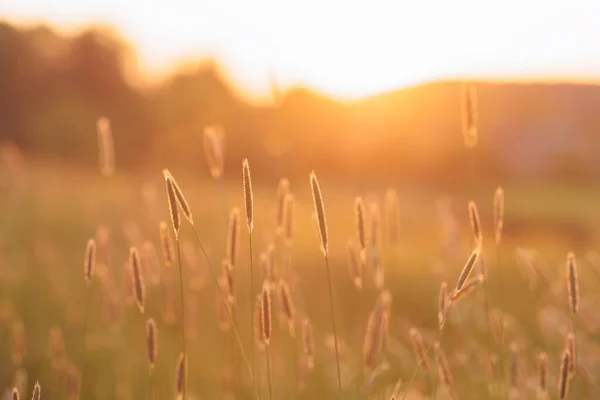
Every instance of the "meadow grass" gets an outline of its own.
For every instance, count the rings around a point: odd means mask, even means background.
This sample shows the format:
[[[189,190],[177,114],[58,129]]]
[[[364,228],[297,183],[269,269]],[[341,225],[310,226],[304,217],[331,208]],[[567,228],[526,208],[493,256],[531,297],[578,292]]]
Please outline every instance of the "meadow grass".
[[[252,378],[238,367],[239,388],[228,384],[224,343],[219,326],[219,295],[202,256],[191,269],[199,281],[193,286],[186,266],[183,284],[186,303],[193,294],[200,305],[197,318],[186,319],[186,329],[197,332],[182,339],[177,302],[173,302],[175,319],[165,317],[169,306],[162,286],[145,276],[146,294],[143,319],[133,302],[128,302],[124,270],[132,245],[139,250],[142,273],[148,274],[143,242],[149,240],[159,249],[158,222],[170,219],[161,171],[151,176],[118,174],[107,180],[94,173],[31,163],[26,186],[20,191],[6,186],[1,192],[0,205],[4,211],[0,257],[0,361],[0,387],[10,394],[14,386],[27,399],[38,380],[42,389],[42,398],[59,398],[67,384],[65,370],[81,362],[82,327],[87,324],[85,364],[82,399],[149,399],[147,343],[143,334],[147,317],[156,320],[160,348],[152,372],[153,398],[172,398],[176,390],[176,363],[185,339],[188,376],[186,387],[188,398],[219,398],[234,391],[241,398],[252,397]],[[273,397],[296,393],[297,398],[389,398],[399,380],[401,384],[396,393],[403,394],[417,361],[411,346],[410,328],[417,327],[427,347],[432,345],[438,323],[438,294],[441,282],[448,282],[451,290],[474,244],[466,205],[470,199],[477,201],[487,254],[493,254],[492,198],[496,185],[483,185],[471,193],[449,192],[458,230],[446,237],[436,209],[439,191],[388,183],[372,193],[326,180],[321,185],[326,205],[329,263],[333,292],[324,276],[320,237],[312,217],[315,208],[307,178],[289,181],[294,200],[293,262],[283,277],[293,298],[297,325],[306,318],[312,323],[314,340],[314,368],[307,368],[301,334],[295,336],[298,358],[297,373],[290,373],[288,322],[274,297],[268,360],[271,374],[266,374],[266,363],[256,363],[258,395],[267,399],[269,390],[259,377],[270,378]],[[570,250],[577,254],[581,301],[577,319],[577,366],[585,371],[570,388],[569,399],[600,396],[596,380],[600,373],[597,337],[600,326],[594,307],[599,301],[595,265],[585,256],[597,243],[600,189],[553,186],[530,188],[505,185],[506,209],[500,261],[485,263],[492,277],[487,287],[491,295],[490,316],[500,309],[508,318],[501,336],[518,347],[519,375],[515,389],[524,400],[537,396],[539,352],[547,354],[547,385],[550,398],[557,398],[565,336],[573,329],[569,311],[564,257]],[[406,398],[427,397],[465,399],[494,398],[490,383],[506,379],[498,366],[492,367],[493,380],[489,379],[483,354],[490,347],[488,334],[492,334],[492,352],[503,345],[495,336],[479,296],[470,295],[451,306],[436,355],[453,385],[432,390],[432,378],[418,374]],[[387,187],[396,188],[400,205],[400,236],[397,248],[384,254],[385,286],[393,299],[384,343],[373,370],[365,373],[362,349],[368,318],[379,296],[367,255],[362,288],[358,291],[347,268],[347,240],[357,240],[354,201],[357,196],[383,201]],[[218,195],[216,185],[185,174],[176,176],[194,213],[194,223],[211,259],[223,259],[227,247],[227,222],[211,208]],[[237,320],[242,343],[248,354],[256,346],[248,298],[257,298],[250,290],[250,266],[248,241],[241,240],[235,273]],[[259,252],[275,241],[277,187],[253,183],[255,214],[253,244]],[[94,236],[99,224],[108,226],[110,247],[98,243],[96,273],[89,302],[83,301],[89,293],[81,274],[82,254],[88,237]],[[51,363],[47,343],[52,327],[60,327],[64,333],[66,362]],[[245,204],[241,178],[225,182],[223,190],[227,203],[242,210]],[[178,284],[179,264],[167,267],[160,258],[161,279],[168,285]],[[10,326],[19,319],[25,327],[24,348],[17,350]],[[178,237],[195,242],[190,226],[182,222]],[[532,267],[523,266],[515,250],[529,250]],[[144,182],[156,187],[156,197],[141,194]],[[338,332],[334,336],[329,303],[334,306]],[[438,368],[433,354],[429,354],[431,368]],[[115,371],[115,365],[125,361],[127,366]],[[254,280],[265,278],[257,268]],[[22,361],[11,356],[21,350]],[[92,310],[86,323],[85,308]],[[117,206],[107,206],[117,196]],[[338,373],[344,386],[339,390]],[[492,278],[501,272],[502,280]]]

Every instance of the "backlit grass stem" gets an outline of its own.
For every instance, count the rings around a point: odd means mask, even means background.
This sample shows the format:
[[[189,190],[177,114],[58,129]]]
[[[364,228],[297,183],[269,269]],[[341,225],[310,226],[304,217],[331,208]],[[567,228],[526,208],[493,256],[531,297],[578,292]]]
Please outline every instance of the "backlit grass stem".
[[[329,294],[331,316],[334,339],[334,343],[336,358],[338,385],[339,391],[342,391],[341,373],[340,366],[338,343],[338,338],[336,326],[333,299],[333,294],[329,261],[328,252],[328,238],[326,221],[322,196],[316,175],[313,171],[310,175],[310,181],[320,237],[322,250],[324,254],[327,274],[327,278]]]
[[[221,299],[225,305],[224,309],[225,309],[233,331],[249,377],[252,380],[253,375],[250,363],[245,352],[238,329],[230,309],[227,305],[227,295],[223,291],[216,275],[209,257],[197,231],[195,226],[192,226],[195,238],[209,268],[208,268],[215,284],[219,292]],[[255,399],[259,399],[255,386],[253,389]]]
[[[249,235],[249,247],[250,269],[250,299],[249,303],[251,319],[251,341],[252,383],[254,390],[256,390],[256,378],[255,355],[255,341],[256,339],[254,335],[254,314],[253,310],[254,304],[254,279],[253,256],[252,234],[253,228],[253,199],[251,177],[248,160],[244,158],[242,171],[243,173],[243,185],[245,205],[247,224]]]

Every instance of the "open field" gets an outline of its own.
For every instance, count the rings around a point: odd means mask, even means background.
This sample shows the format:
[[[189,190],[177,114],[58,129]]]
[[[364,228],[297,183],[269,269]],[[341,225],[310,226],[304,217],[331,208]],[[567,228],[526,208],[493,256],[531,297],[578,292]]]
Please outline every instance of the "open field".
[[[321,183],[327,218],[335,311],[338,324],[342,379],[346,398],[379,398],[401,378],[403,394],[417,363],[409,336],[410,327],[417,327],[428,345],[435,335],[439,284],[446,280],[452,290],[474,242],[467,211],[467,200],[474,199],[481,215],[484,241],[483,253],[492,316],[497,308],[507,313],[503,344],[491,337],[492,352],[506,360],[507,375],[499,374],[501,362],[496,367],[496,378],[491,380],[485,356],[489,341],[483,286],[453,306],[441,340],[453,374],[458,399],[492,398],[498,383],[515,376],[512,397],[519,391],[522,399],[534,399],[538,382],[538,355],[544,350],[548,355],[550,398],[556,398],[560,356],[567,331],[572,330],[567,300],[566,253],[573,250],[578,259],[581,297],[580,314],[576,319],[579,374],[571,385],[571,398],[596,398],[600,395],[595,377],[600,376],[598,341],[600,322],[596,315],[599,270],[585,256],[598,245],[600,187],[539,186],[504,187],[506,198],[504,233],[499,250],[493,245],[492,204],[495,185],[481,185],[469,193],[439,193],[431,189],[388,184],[398,192],[400,208],[400,233],[398,246],[388,244],[384,194],[387,186],[366,191],[324,179]],[[99,174],[49,165],[33,165],[9,176],[1,195],[0,334],[0,387],[8,389],[18,384],[25,399],[38,379],[45,399],[66,398],[68,370],[83,370],[82,399],[148,399],[148,365],[145,340],[146,318],[153,317],[158,324],[158,354],[153,376],[156,398],[172,398],[175,394],[175,363],[181,350],[178,267],[165,268],[160,249],[158,222],[170,219],[161,171],[146,176],[118,175],[103,179]],[[296,199],[294,235],[286,265],[279,261],[279,271],[290,287],[296,310],[296,338],[290,336],[276,296],[273,300],[274,329],[271,340],[273,398],[336,398],[337,383],[325,265],[319,245],[307,170],[306,179],[289,182]],[[183,249],[189,376],[187,398],[251,398],[251,388],[231,332],[221,332],[218,293],[186,220],[180,234]],[[197,181],[191,171],[172,171],[189,202],[200,237],[205,244],[214,271],[219,273],[226,250],[228,214],[233,207],[240,208],[242,220],[239,259],[233,271],[236,318],[246,353],[250,354],[249,256],[240,162],[239,178],[223,182]],[[364,376],[363,344],[368,316],[378,298],[371,267],[365,268],[363,290],[357,291],[349,275],[346,241],[356,239],[353,203],[357,195],[379,204],[382,215],[382,256],[386,288],[393,296],[388,334],[374,373]],[[277,182],[265,183],[255,183],[254,269],[260,272],[259,255],[275,242],[278,258],[282,259],[283,240],[275,234]],[[141,315],[132,297],[126,266],[130,246],[136,246],[142,254],[146,292],[145,314]],[[315,366],[311,372],[304,368],[300,321],[307,316],[314,328]],[[98,243],[97,272],[87,290],[82,267],[86,242],[94,236]],[[419,372],[407,398],[428,398],[434,380]],[[264,351],[257,351],[259,397],[268,399]],[[145,241],[153,242],[160,267],[160,279],[155,281],[144,246]],[[90,296],[88,332],[84,357],[81,352],[87,292]],[[64,352],[49,343],[52,328],[60,328],[64,338]],[[19,320],[24,324],[24,342],[13,334]],[[436,398],[450,398],[443,384]],[[448,212],[442,212],[444,197],[451,200]],[[432,351],[429,365],[436,366]]]

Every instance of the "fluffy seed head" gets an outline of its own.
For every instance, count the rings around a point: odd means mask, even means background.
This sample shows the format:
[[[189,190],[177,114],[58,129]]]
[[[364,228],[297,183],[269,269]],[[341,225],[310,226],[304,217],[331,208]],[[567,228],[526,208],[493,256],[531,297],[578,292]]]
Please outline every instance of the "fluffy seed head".
[[[144,313],[145,295],[145,287],[142,273],[140,260],[138,252],[135,247],[131,247],[130,250],[129,260],[131,268],[132,283],[135,297],[138,308],[142,314]]]
[[[426,356],[425,346],[422,337],[420,333],[417,329],[413,327],[409,332],[414,351],[417,358],[418,363],[422,370],[425,372],[429,371],[429,364],[428,360]]]
[[[288,284],[284,280],[280,280],[278,287],[279,291],[279,296],[283,313],[287,320],[291,336],[295,336],[295,329],[294,325],[295,315],[295,309],[292,298],[290,290]]]
[[[103,176],[108,177],[114,174],[115,170],[115,157],[114,144],[112,132],[110,125],[110,121],[105,117],[101,117],[97,121],[96,125],[98,142],[99,160],[100,169]]]
[[[498,187],[495,192],[494,199],[493,210],[494,208],[494,220],[495,238],[496,244],[500,244],[504,222],[504,192],[502,188]]]
[[[566,348],[562,354],[561,359],[559,376],[558,385],[558,392],[560,400],[565,400],[567,397],[569,389],[569,374],[570,356],[569,352]]]
[[[547,392],[547,379],[548,373],[547,358],[547,354],[544,352],[542,352],[539,357],[539,388],[540,392],[545,393]]]
[[[473,232],[475,245],[476,248],[481,248],[482,244],[482,233],[480,219],[477,207],[475,202],[471,201],[468,203],[469,217]]]
[[[162,252],[166,267],[168,268],[172,267],[173,263],[175,262],[174,257],[174,250],[173,241],[167,224],[164,220],[159,223],[159,228],[161,247]]]
[[[452,376],[447,359],[445,353],[441,347],[439,342],[435,341],[433,347],[434,345],[434,352],[436,360],[438,367],[438,372],[440,380],[446,384],[448,388],[452,389],[454,385]]]
[[[282,178],[279,182],[276,197],[277,204],[276,205],[276,228],[279,232],[283,229],[285,221],[285,199],[289,192],[289,188],[290,184],[287,178]]]
[[[176,239],[177,238],[181,223],[180,218],[179,211],[177,206],[177,202],[174,185],[170,175],[165,175],[166,188],[169,208],[171,219]]]
[[[576,369],[576,356],[575,335],[571,332],[569,332],[566,337],[565,344],[565,350],[567,350],[569,354],[569,366],[568,370],[570,378],[575,375]]]
[[[243,183],[245,204],[247,223],[249,233],[251,233],[253,229],[253,198],[252,189],[251,178],[248,159],[243,159]]]
[[[483,274],[480,274],[475,277],[468,279],[459,291],[455,289],[452,293],[451,302],[456,303],[465,298],[475,290],[484,280]]]
[[[227,301],[231,304],[235,303],[234,285],[233,272],[233,268],[228,259],[224,259],[222,262],[222,274],[223,290],[227,297]]]
[[[177,183],[168,169],[163,169],[163,174],[165,179],[169,179],[172,185],[175,196],[178,204],[187,220],[193,225],[194,224],[191,209],[187,201]]]
[[[328,240],[327,227],[323,202],[322,196],[318,181],[316,175],[313,170],[310,175],[310,180],[314,204],[320,236],[322,249],[325,255],[329,254],[328,253]]]
[[[362,272],[363,264],[360,259],[359,250],[353,241],[349,240],[347,244],[347,248],[348,264],[349,268],[350,276],[355,286],[358,290],[362,290]]]
[[[311,371],[314,367],[314,363],[315,351],[313,331],[312,325],[307,317],[302,320],[302,339],[304,355],[306,359],[307,367]]]
[[[261,319],[261,337],[265,346],[269,345],[269,340],[270,342],[272,328],[271,309],[271,299],[270,292],[268,284],[264,284],[262,291]]]
[[[186,389],[187,383],[187,358],[184,353],[180,353],[177,361],[176,368],[176,388],[177,398],[181,399]]]
[[[237,260],[239,252],[240,225],[239,220],[239,209],[235,208],[231,212],[229,218],[229,224],[227,242],[227,247],[226,251],[228,260],[231,266],[233,267],[237,264]]]
[[[364,200],[360,197],[355,198],[355,206],[354,204],[355,212],[355,216],[357,237],[357,241],[361,254],[365,251],[366,245],[366,238],[365,215],[365,209]]]
[[[89,285],[94,274],[96,261],[96,256],[97,252],[96,243],[95,239],[92,238],[88,240],[86,247],[84,265],[84,277],[87,284]]]
[[[34,386],[32,397],[32,400],[40,400],[41,398],[41,388],[39,384],[39,382],[36,382]]]
[[[468,83],[464,83],[462,86],[462,127],[465,145],[469,148],[473,148],[476,146],[478,139],[477,127],[478,123],[477,98],[477,94],[475,85]]]
[[[157,331],[157,326],[153,318],[148,318],[146,325],[146,337],[147,351],[150,373],[154,368],[155,364],[158,350]]]
[[[203,138],[203,145],[205,154],[212,178],[217,180],[223,175],[224,157],[224,152],[223,139],[224,133],[222,128],[217,126],[211,126],[204,129]]]
[[[567,256],[567,287],[569,304],[571,312],[574,316],[578,312],[580,299],[579,290],[578,274],[576,262],[574,253],[569,252]]]
[[[443,329],[443,326],[445,322],[446,316],[446,312],[448,308],[449,304],[448,289],[446,282],[441,282],[440,289],[438,301],[438,323],[439,329]]]
[[[478,247],[473,250],[461,272],[457,281],[456,288],[455,287],[456,292],[459,292],[470,276],[478,259],[480,251]]]

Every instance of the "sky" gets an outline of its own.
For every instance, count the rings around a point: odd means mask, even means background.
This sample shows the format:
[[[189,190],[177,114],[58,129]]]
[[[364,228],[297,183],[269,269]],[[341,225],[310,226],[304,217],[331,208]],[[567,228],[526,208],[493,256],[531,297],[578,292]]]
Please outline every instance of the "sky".
[[[212,55],[221,60],[233,81],[243,91],[255,97],[269,93],[269,75],[273,75],[283,87],[301,84],[341,98],[357,98],[428,80],[450,78],[548,78],[570,80],[600,79],[600,2],[596,0],[367,0],[168,0],[0,0],[0,17],[23,23],[45,21],[71,29],[85,23],[99,21],[114,25],[135,48],[146,72],[156,75],[166,71],[181,59]]]

